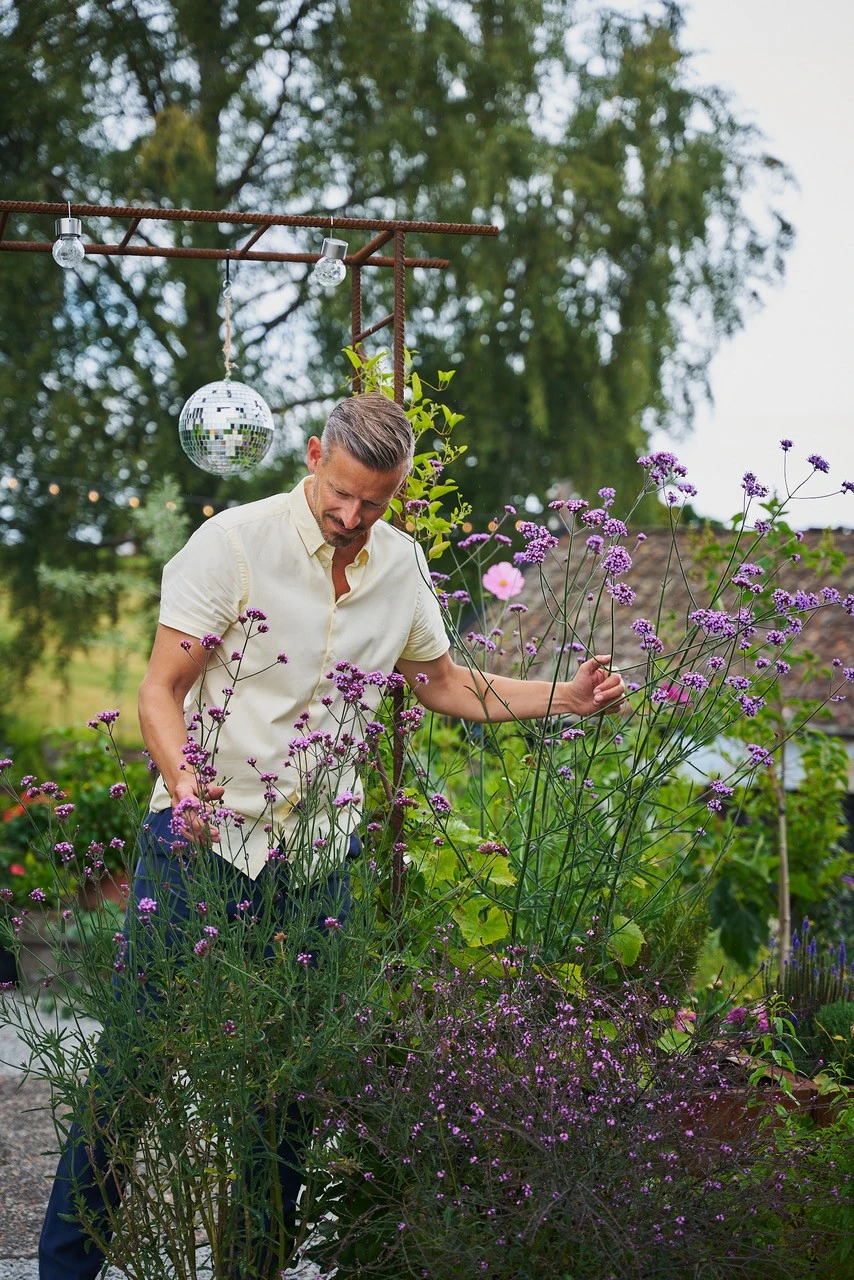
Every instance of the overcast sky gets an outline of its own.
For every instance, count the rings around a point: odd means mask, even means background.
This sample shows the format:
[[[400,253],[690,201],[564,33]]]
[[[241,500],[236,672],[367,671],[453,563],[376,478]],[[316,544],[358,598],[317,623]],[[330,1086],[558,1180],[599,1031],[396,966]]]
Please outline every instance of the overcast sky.
[[[854,91],[851,84],[854,53],[854,4],[849,0],[814,0],[808,7],[799,0],[696,0],[686,10],[685,46],[700,51],[695,63],[700,76],[732,91],[741,115],[764,131],[767,149],[791,167],[801,189],[787,198],[786,207],[798,232],[783,284],[768,295],[764,309],[752,315],[743,331],[723,346],[710,371],[715,405],[699,410],[695,434],[676,444],[657,435],[655,447],[671,446],[684,462],[700,492],[694,506],[703,514],[727,519],[740,507],[739,479],[747,468],[765,482],[780,484],[780,438],[789,436],[794,442],[789,465],[817,451],[831,464],[831,474],[812,490],[823,493],[854,477],[854,253],[851,224],[854,207]],[[796,527],[823,525],[854,527],[854,493],[821,502],[797,503],[790,522]],[[630,0],[616,6],[629,12],[644,8]]]

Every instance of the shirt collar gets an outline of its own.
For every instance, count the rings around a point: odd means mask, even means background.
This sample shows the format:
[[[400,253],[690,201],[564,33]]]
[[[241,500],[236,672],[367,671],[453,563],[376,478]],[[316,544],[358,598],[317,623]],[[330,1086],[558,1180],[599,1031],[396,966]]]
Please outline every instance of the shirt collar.
[[[288,495],[291,512],[298,532],[309,556],[318,555],[321,559],[331,561],[335,549],[324,541],[320,528],[307,499],[306,487],[310,477],[304,477]],[[366,562],[370,557],[372,530],[369,530],[365,544],[360,550],[355,559],[354,564],[359,565]]]

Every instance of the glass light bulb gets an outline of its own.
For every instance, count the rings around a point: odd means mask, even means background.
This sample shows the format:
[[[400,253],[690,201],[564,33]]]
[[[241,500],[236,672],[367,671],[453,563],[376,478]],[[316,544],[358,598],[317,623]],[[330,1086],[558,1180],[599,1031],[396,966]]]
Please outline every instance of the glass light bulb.
[[[64,270],[70,270],[79,266],[85,258],[85,249],[82,241],[78,235],[62,235],[55,242],[52,248],[52,255],[56,263]]]
[[[332,289],[342,282],[346,276],[346,268],[344,262],[339,258],[322,257],[316,263],[313,272],[315,279],[325,288]]]

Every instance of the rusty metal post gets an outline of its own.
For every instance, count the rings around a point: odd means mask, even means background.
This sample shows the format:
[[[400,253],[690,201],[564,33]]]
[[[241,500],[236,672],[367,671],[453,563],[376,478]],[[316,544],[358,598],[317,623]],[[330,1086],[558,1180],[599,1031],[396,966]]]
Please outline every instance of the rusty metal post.
[[[394,397],[394,400],[402,406],[404,399],[405,357],[405,319],[406,305],[405,290],[406,282],[405,259],[405,232],[397,229],[394,234],[394,256],[393,279],[394,285],[393,324]]]
[[[395,919],[399,919],[403,888],[404,854],[397,846],[402,844],[405,810],[397,801],[403,785],[404,759],[404,739],[400,723],[405,704],[403,689],[396,689],[393,694],[393,773],[392,784],[394,797],[391,822],[394,847],[392,857],[392,911]],[[393,279],[394,286],[393,325],[394,398],[402,407],[404,401],[405,371],[405,234],[401,229],[394,232],[394,256]]]
[[[359,339],[362,329],[361,267],[357,265],[351,265],[350,269],[351,279],[351,345],[358,353],[359,347]],[[358,395],[363,389],[363,380],[360,370],[354,368],[351,381],[353,393]]]

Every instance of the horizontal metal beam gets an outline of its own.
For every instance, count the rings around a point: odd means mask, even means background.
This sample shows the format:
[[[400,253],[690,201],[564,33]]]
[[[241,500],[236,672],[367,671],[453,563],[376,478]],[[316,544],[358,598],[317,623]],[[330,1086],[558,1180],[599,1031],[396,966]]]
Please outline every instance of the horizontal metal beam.
[[[142,219],[156,221],[202,222],[240,225],[301,227],[327,230],[350,229],[414,232],[433,234],[494,237],[498,235],[498,227],[494,225],[355,218],[336,215],[297,215],[257,213],[238,211],[219,211],[130,206],[115,206],[84,204],[70,204],[70,217],[106,217],[120,219]],[[0,212],[69,216],[69,203],[0,200]]]
[[[199,259],[283,262],[314,264],[323,256],[316,253],[241,252],[228,249],[218,249],[124,245],[117,244],[105,245],[85,244],[86,256],[109,256],[113,257],[136,256],[158,258]],[[52,249],[51,242],[36,242],[8,240],[0,242],[0,251],[50,253]],[[404,264],[407,268],[444,269],[449,266],[449,260],[444,258],[404,258]],[[391,267],[394,263],[394,258],[374,256],[359,264],[364,267]],[[351,262],[346,256],[343,260],[346,266]]]

